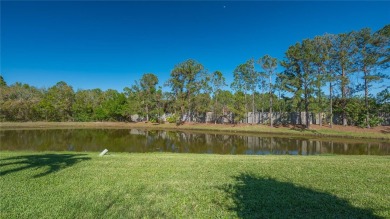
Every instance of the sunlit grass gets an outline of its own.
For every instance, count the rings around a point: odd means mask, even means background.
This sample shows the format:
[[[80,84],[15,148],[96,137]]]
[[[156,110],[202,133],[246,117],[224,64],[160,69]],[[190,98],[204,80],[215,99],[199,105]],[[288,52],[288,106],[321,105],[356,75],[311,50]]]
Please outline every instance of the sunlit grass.
[[[103,157],[98,157],[98,153],[55,153],[1,152],[0,164],[1,218],[249,218],[269,217],[290,218],[341,218],[347,216],[351,218],[390,217],[390,161],[389,157],[366,156],[249,156],[157,153],[145,154],[111,153]]]

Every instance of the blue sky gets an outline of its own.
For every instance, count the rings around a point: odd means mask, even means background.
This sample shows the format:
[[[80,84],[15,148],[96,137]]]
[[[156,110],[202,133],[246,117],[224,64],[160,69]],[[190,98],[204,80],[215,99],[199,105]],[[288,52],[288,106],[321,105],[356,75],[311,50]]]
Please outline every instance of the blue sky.
[[[98,88],[105,90],[111,88],[120,91],[126,86],[130,86],[145,73],[155,73],[162,84],[169,79],[169,75],[175,64],[190,58],[195,59],[201,63],[211,72],[217,70],[222,71],[229,84],[232,80],[232,72],[237,65],[251,58],[257,59],[266,54],[282,59],[288,47],[304,39],[327,33],[341,33],[368,27],[375,31],[390,23],[390,2],[376,2],[366,1],[322,2],[294,1],[272,2],[268,1],[226,2],[221,1],[185,2],[172,1],[168,2],[98,1],[64,1],[60,2],[38,1],[1,1],[1,57],[0,70],[7,83],[23,82],[38,87],[49,87],[62,80],[73,86],[74,90]]]

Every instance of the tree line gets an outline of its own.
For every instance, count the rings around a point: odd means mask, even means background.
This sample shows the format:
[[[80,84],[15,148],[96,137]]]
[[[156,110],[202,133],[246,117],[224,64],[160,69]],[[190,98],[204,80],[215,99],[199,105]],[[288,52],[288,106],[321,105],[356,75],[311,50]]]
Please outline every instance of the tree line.
[[[243,121],[254,124],[258,122],[253,118],[249,122],[248,112],[269,112],[269,119],[260,122],[274,126],[273,112],[287,113],[292,112],[305,112],[305,127],[310,128],[309,115],[316,114],[326,122],[333,126],[333,114],[341,114],[343,125],[355,125],[370,127],[380,124],[379,112],[390,113],[390,102],[389,85],[385,83],[389,78],[388,70],[390,61],[390,24],[375,33],[368,28],[341,34],[327,34],[298,42],[288,48],[283,59],[279,60],[268,55],[256,59],[252,58],[236,67],[233,72],[233,82],[228,86],[221,71],[208,72],[204,66],[196,60],[190,59],[175,65],[170,75],[170,79],[163,84],[171,90],[164,93],[157,77],[154,73],[146,73],[130,87],[126,87],[123,91],[94,89],[74,91],[70,85],[62,81],[47,89],[34,87],[27,84],[16,83],[8,86],[2,76],[0,80],[0,121],[132,121],[132,115],[137,114],[147,121],[160,122],[161,115],[171,113],[170,121],[193,121],[205,117],[206,112],[213,112],[213,123],[221,122],[228,115],[232,115],[230,123],[236,123]],[[370,92],[373,87],[380,90],[375,96]],[[320,125],[324,122],[320,118]]]

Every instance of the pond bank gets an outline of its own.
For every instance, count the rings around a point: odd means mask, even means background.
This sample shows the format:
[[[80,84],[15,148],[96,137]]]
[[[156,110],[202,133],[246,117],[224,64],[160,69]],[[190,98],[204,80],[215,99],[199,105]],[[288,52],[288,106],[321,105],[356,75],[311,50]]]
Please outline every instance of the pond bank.
[[[83,128],[114,128],[123,129],[138,128],[164,130],[184,130],[207,131],[215,131],[229,133],[259,133],[281,135],[304,136],[329,137],[356,138],[390,140],[390,126],[382,126],[369,129],[349,126],[347,127],[336,125],[332,128],[325,126],[312,125],[310,130],[303,129],[298,126],[277,126],[273,128],[265,125],[254,125],[242,124],[236,125],[226,124],[214,124],[192,123],[187,123],[183,125],[169,124],[170,123],[162,124],[140,122],[138,123],[116,122],[2,122],[0,125],[0,129],[60,129]]]

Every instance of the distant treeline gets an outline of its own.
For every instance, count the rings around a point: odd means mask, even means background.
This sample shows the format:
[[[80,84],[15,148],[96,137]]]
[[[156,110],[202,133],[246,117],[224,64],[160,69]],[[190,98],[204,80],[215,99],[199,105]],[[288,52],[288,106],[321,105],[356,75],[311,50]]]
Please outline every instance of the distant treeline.
[[[248,112],[269,112],[269,116],[275,113],[303,112],[307,117],[304,125],[310,129],[309,116],[315,114],[321,115],[320,125],[324,122],[332,124],[334,114],[341,115],[341,124],[368,127],[380,124],[379,114],[389,115],[390,109],[389,75],[388,70],[390,63],[390,24],[375,33],[368,28],[347,33],[317,36],[313,39],[306,39],[289,47],[282,61],[267,55],[256,60],[251,59],[237,66],[233,73],[234,80],[230,85],[231,90],[226,88],[225,79],[221,71],[208,72],[203,65],[195,60],[190,59],[176,65],[170,75],[170,79],[163,85],[170,88],[170,92],[163,92],[161,87],[157,87],[158,77],[152,73],[146,73],[130,87],[125,87],[122,93],[111,89],[104,91],[98,89],[74,91],[72,87],[62,81],[47,89],[41,89],[25,84],[17,83],[9,86],[0,75],[0,121],[131,121],[132,115],[137,114],[147,121],[159,122],[162,114],[172,114],[168,121],[181,123],[195,118],[205,118],[206,112],[212,112],[213,122],[224,121],[222,118],[229,116],[231,122],[235,123],[244,121],[248,122]],[[264,123],[272,125],[278,122],[271,116]],[[380,90],[375,96],[369,92],[373,87]],[[282,67],[284,71],[278,72],[278,66]],[[258,65],[259,69],[254,68]]]

